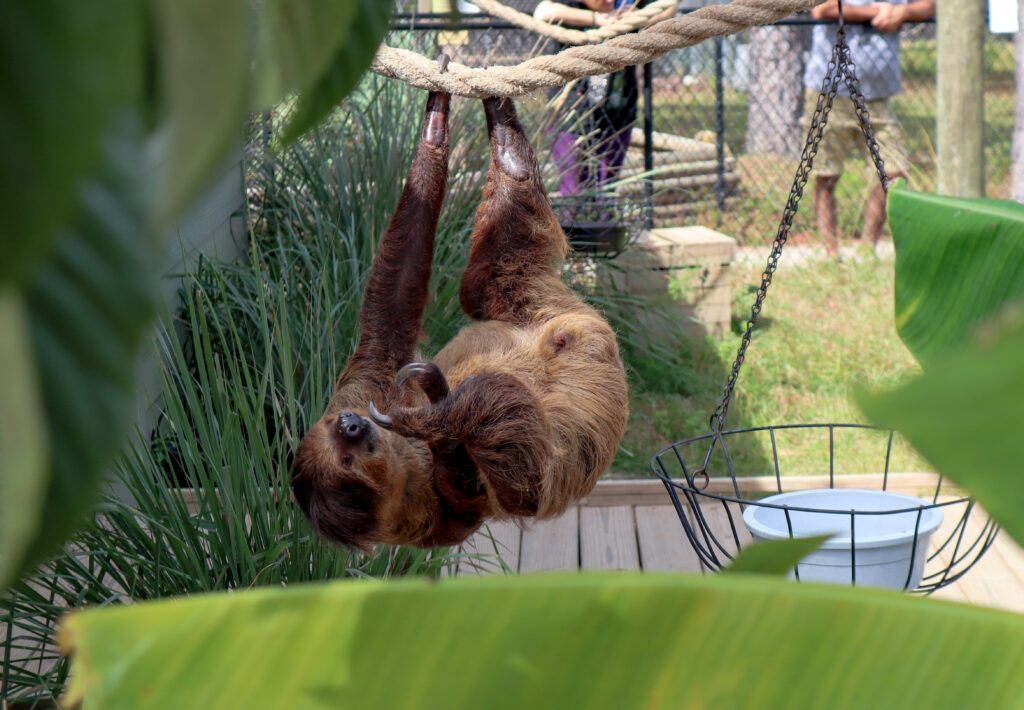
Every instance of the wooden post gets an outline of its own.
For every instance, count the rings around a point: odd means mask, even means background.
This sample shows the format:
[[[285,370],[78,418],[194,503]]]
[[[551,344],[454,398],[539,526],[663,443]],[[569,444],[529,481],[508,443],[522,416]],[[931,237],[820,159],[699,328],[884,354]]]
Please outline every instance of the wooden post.
[[[1015,120],[1012,143],[1012,166],[1011,199],[1024,204],[1024,91],[1018,90],[1016,94],[1015,109]],[[1018,2],[1018,31],[1015,37],[1015,76],[1016,86],[1024,89],[1024,28],[1024,2]]]
[[[984,0],[942,0],[938,9],[937,74],[938,99],[937,104],[938,192],[942,194],[975,198],[984,196],[984,171],[983,132],[984,125],[983,80],[985,18]]]

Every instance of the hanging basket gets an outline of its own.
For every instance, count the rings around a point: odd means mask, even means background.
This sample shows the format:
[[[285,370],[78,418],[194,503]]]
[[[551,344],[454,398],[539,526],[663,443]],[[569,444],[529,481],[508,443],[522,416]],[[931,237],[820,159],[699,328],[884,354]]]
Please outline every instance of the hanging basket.
[[[808,424],[758,427],[707,434],[675,443],[652,456],[651,469],[664,483],[681,522],[682,531],[704,568],[715,571],[728,566],[740,549],[759,539],[829,535],[831,539],[789,573],[796,580],[887,587],[928,594],[956,581],[976,563],[994,541],[999,527],[968,498],[936,474],[891,472],[894,432],[858,424]],[[798,444],[804,469],[809,460],[821,470],[811,475],[788,475],[786,445]],[[873,470],[860,473],[868,457]]]
[[[599,195],[588,194],[577,196],[552,198],[552,206],[576,256],[603,258],[613,258],[627,248],[638,236],[644,225],[643,205],[628,196],[611,193],[604,193]]]

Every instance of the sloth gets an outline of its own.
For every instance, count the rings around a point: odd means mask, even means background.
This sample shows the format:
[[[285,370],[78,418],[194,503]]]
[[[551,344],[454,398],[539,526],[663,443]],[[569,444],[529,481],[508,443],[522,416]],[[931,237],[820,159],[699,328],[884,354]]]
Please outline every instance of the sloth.
[[[429,362],[417,359],[436,231],[448,175],[448,94],[430,93],[417,148],[399,203],[375,255],[359,316],[360,342],[341,374],[325,415],[306,433],[295,453],[291,482],[294,497],[321,538],[366,551],[376,544],[407,544],[422,547],[455,545],[465,540],[487,520],[552,518],[592,490],[599,476],[609,467],[626,427],[628,404],[626,378],[614,332],[604,319],[563,283],[559,273],[570,247],[545,194],[537,161],[509,99],[484,99],[491,154],[484,193],[476,215],[468,262],[460,283],[460,304],[471,321]]]

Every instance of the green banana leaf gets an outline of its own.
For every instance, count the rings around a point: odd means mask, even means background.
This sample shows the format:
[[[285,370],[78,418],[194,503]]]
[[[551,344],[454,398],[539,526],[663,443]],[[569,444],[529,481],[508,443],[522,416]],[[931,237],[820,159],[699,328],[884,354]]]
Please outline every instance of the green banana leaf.
[[[874,424],[898,429],[917,450],[940,472],[966,487],[988,512],[1020,543],[1024,544],[1024,439],[1020,431],[1024,420],[1024,319],[1000,329],[996,327],[966,348],[935,360],[934,365],[918,379],[892,392],[873,395],[858,393],[858,403]]]
[[[4,146],[0,153],[0,210],[5,220],[0,235],[0,283],[24,283],[40,260],[52,249],[61,227],[73,217],[81,179],[102,162],[101,140],[117,111],[133,106],[141,94],[143,74],[143,4],[138,0],[106,0],[102,2],[82,2],[78,0],[1,0],[0,42],[5,70],[0,73],[0,95],[4,104],[0,112],[0,133]]]
[[[341,26],[345,31],[333,45],[336,50],[325,70],[310,85],[300,84],[302,90],[298,106],[282,136],[283,142],[291,142],[324,119],[337,103],[352,91],[363,71],[370,63],[388,26],[394,3],[371,0],[352,0],[345,5],[351,5],[353,11],[351,19],[346,25]]]
[[[49,480],[45,415],[38,388],[38,378],[29,342],[27,318],[24,303],[19,294],[12,290],[0,290],[0,372],[4,373],[0,388],[0,590],[7,579],[11,579],[42,524],[42,504]]]
[[[1005,200],[953,198],[917,192],[894,186],[889,192],[888,215],[896,249],[895,308],[897,331],[911,352],[928,368],[937,355],[966,341],[980,322],[1008,302],[1024,298],[1024,205]]]
[[[25,330],[14,334],[34,358],[37,393],[32,396],[42,402],[48,448],[43,466],[33,473],[43,478],[43,483],[12,479],[34,474],[25,469],[0,469],[0,489],[38,487],[46,493],[16,501],[27,508],[18,517],[25,522],[16,529],[0,528],[5,538],[0,545],[6,551],[0,588],[5,588],[17,574],[38,563],[74,530],[96,498],[107,466],[120,446],[132,413],[134,357],[153,311],[154,263],[157,244],[147,226],[147,210],[141,199],[147,180],[140,172],[141,134],[137,123],[117,129],[107,148],[103,173],[83,183],[77,217],[62,233],[51,256],[40,264],[26,285],[23,311]],[[32,451],[38,442],[24,436],[6,443],[4,457]],[[6,399],[9,391],[33,384],[5,379],[0,394]]]
[[[784,575],[794,568],[802,559],[814,551],[827,540],[829,536],[814,536],[810,537],[776,540],[768,540],[744,547],[734,560],[724,571],[728,573],[752,573]]]
[[[62,646],[74,652],[69,702],[84,699],[89,710],[211,708],[599,708],[852,708],[1019,708],[1024,692],[1024,616],[906,596],[886,591],[797,584],[759,575],[572,574],[398,582],[359,581],[213,595],[73,613],[61,629]]]
[[[157,0],[150,9],[140,0],[93,3],[40,0],[34,3],[3,3],[6,12],[0,34],[15,71],[2,73],[0,84],[9,103],[0,119],[9,149],[0,160],[0,194],[8,224],[0,237],[0,364],[6,365],[0,383],[0,576],[0,592],[20,573],[52,552],[87,513],[130,422],[135,354],[153,313],[152,293],[162,249],[156,238],[195,195],[241,137],[246,111],[252,102],[253,28],[261,24],[267,56],[258,62],[262,77],[273,76],[275,97],[309,86],[316,108],[299,112],[307,122],[318,121],[352,88],[369,63],[390,17],[391,3],[319,0],[248,2],[241,0]],[[168,158],[156,187],[148,177],[155,172],[141,149],[143,138],[169,141]],[[144,77],[157,78],[154,97],[143,95]],[[328,92],[314,88],[325,75],[332,77]],[[149,77],[151,58],[157,58],[159,71]],[[143,28],[150,13],[153,27],[149,36]],[[146,137],[144,121],[158,127]],[[33,412],[44,411],[45,425]]]
[[[174,215],[186,207],[207,182],[213,171],[224,163],[232,146],[240,148],[250,91],[250,30],[248,4],[245,0],[156,0],[154,10],[157,21],[161,90],[165,108],[161,117],[161,130],[166,132],[168,158],[157,213],[163,227],[172,226]]]

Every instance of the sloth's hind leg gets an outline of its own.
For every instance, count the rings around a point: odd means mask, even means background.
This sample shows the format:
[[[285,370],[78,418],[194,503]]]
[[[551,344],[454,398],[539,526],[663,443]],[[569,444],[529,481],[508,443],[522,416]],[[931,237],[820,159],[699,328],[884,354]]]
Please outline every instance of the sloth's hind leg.
[[[500,320],[522,325],[548,313],[570,308],[577,302],[561,281],[559,271],[568,250],[567,240],[554,214],[545,192],[536,158],[519,122],[511,99],[484,99],[490,143],[491,157],[483,199],[477,213],[469,261],[461,283],[461,302],[466,313],[473,318],[483,320]]]

